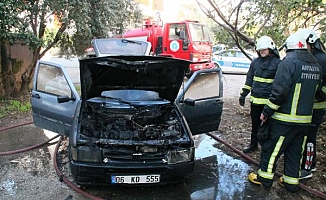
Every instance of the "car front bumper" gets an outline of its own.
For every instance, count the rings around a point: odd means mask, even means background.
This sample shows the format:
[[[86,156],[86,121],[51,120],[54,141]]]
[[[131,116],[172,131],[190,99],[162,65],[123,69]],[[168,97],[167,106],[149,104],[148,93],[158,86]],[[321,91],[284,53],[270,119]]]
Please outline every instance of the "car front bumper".
[[[159,165],[141,165],[143,164],[131,165],[123,163],[116,165],[110,165],[109,163],[105,164],[87,163],[76,162],[72,160],[70,162],[70,169],[76,183],[82,185],[129,185],[133,186],[138,185],[157,185],[173,183],[182,181],[189,174],[194,171],[194,161],[189,162],[170,165],[165,164]],[[134,184],[116,183],[111,183],[112,176],[148,175],[151,174],[160,174],[160,182],[156,183],[139,183]]]

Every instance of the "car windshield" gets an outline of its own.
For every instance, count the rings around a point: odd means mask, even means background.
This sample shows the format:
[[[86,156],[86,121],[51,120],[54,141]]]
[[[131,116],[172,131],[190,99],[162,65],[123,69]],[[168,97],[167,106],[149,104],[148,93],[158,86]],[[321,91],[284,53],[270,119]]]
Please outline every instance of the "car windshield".
[[[211,42],[211,37],[209,33],[208,27],[205,25],[191,23],[189,24],[189,28],[191,35],[192,42],[193,41],[204,41]]]
[[[111,38],[109,39],[95,39],[92,41],[95,53],[97,54],[97,57],[105,56],[110,55],[145,55],[147,54],[150,47],[148,43],[149,42],[131,40],[119,38]]]

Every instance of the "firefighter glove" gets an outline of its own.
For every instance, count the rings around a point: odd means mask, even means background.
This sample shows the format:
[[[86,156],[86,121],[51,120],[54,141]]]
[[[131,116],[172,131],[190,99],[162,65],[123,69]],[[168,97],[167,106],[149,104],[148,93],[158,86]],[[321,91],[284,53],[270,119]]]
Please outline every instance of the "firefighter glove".
[[[260,145],[261,145],[268,139],[269,139],[270,136],[269,132],[270,134],[270,127],[271,123],[269,118],[267,121],[261,123],[260,128],[259,126],[259,130],[257,134],[257,138]]]
[[[239,102],[240,106],[244,106],[245,104],[245,96],[243,96],[241,95],[239,99]]]

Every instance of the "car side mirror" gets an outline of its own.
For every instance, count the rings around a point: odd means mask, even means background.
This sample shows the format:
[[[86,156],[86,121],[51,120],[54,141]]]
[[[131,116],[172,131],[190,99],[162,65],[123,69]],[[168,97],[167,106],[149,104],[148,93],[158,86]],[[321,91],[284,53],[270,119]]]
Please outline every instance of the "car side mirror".
[[[180,33],[179,37],[180,39],[185,40],[186,39],[185,35],[185,31],[184,30],[180,30],[180,31],[179,35]]]
[[[71,100],[73,100],[74,102],[75,98],[73,97],[71,98],[67,95],[61,95],[63,96],[58,96],[57,99],[58,103],[62,103],[67,102]]]
[[[187,98],[188,99],[186,99],[180,102],[184,103],[189,106],[195,106],[195,100]]]
[[[187,39],[185,34],[185,30],[180,30],[180,36],[179,37],[182,41],[182,49],[184,50],[188,50],[189,43],[188,39]]]

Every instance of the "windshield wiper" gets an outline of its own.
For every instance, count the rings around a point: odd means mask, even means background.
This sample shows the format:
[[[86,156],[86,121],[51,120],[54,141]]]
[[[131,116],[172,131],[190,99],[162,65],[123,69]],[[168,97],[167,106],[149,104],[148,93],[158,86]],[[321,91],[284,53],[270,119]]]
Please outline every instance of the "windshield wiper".
[[[132,105],[132,103],[128,101],[123,100],[120,98],[106,96],[104,98],[112,100],[114,100],[120,103],[124,103],[130,105]]]
[[[141,44],[143,43],[132,40],[122,39],[121,41],[124,43],[134,43],[139,45],[143,45]]]

